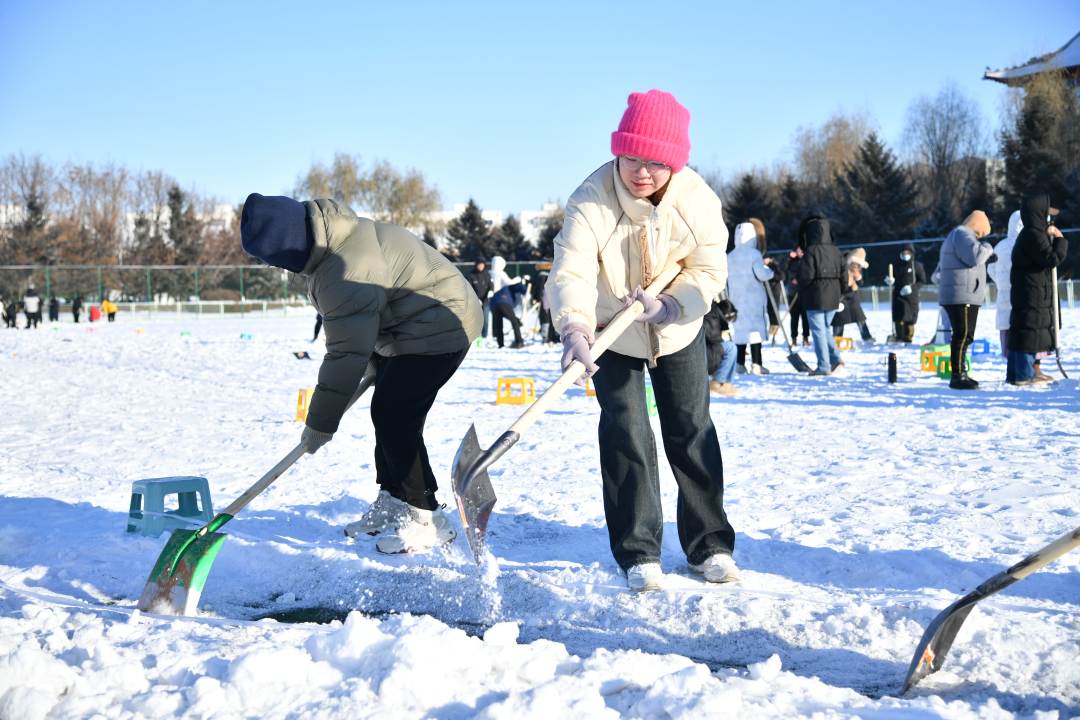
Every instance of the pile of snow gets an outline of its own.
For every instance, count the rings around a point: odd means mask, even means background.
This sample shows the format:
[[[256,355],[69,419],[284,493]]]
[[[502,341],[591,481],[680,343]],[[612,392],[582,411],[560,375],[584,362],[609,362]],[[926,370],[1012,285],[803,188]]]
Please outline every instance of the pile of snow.
[[[348,415],[330,446],[299,462],[230,524],[196,618],[139,614],[134,603],[166,538],[124,533],[132,480],[194,474],[209,478],[215,507],[220,510],[297,443],[301,425],[293,420],[297,391],[314,384],[323,344],[309,344],[312,317],[143,318],[122,314],[114,325],[57,325],[36,331],[0,331],[0,371],[5,380],[5,431],[0,434],[0,718],[140,716],[708,717],[712,716],[1069,717],[1080,712],[1080,552],[979,604],[961,629],[944,669],[901,698],[897,694],[921,631],[940,610],[993,574],[1080,523],[1074,478],[1080,473],[1079,397],[1076,380],[1034,390],[1006,387],[1000,357],[977,357],[973,373],[984,388],[963,395],[918,368],[918,349],[869,346],[846,353],[844,377],[808,378],[794,375],[780,346],[766,348],[767,377],[739,376],[737,397],[713,400],[712,411],[725,455],[726,508],[738,532],[736,556],[745,576],[740,586],[708,586],[688,573],[674,527],[676,484],[662,461],[665,591],[632,596],[609,554],[596,460],[597,402],[576,388],[490,470],[499,501],[490,524],[491,565],[477,568],[463,539],[430,556],[380,557],[369,540],[349,542],[340,531],[375,499],[372,435],[365,399]],[[558,349],[534,343],[522,351],[474,348],[431,412],[425,440],[450,505],[448,467],[470,421],[484,445],[495,440],[522,408],[493,405],[497,376],[532,376],[540,392],[557,377]],[[1066,371],[1080,377],[1080,314],[1068,311],[1064,336]],[[886,383],[885,353],[900,356],[900,383]],[[878,338],[888,334],[888,313],[872,313],[871,326]],[[926,309],[916,337],[931,336],[935,314]],[[986,313],[976,337],[996,337]]]

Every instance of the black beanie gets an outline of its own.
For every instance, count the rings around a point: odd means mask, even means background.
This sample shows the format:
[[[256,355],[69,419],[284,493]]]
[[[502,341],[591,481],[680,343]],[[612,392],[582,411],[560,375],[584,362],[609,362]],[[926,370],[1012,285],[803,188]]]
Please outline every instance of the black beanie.
[[[249,254],[273,266],[300,273],[306,265],[313,243],[313,239],[307,228],[306,211],[302,203],[286,196],[265,196],[252,192],[243,205],[240,230],[243,249]]]

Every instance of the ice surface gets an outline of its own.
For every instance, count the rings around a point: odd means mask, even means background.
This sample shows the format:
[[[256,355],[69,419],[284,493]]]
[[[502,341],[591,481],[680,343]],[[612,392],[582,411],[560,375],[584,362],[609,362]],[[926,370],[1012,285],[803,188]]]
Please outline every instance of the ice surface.
[[[137,612],[134,605],[164,541],[123,532],[132,480],[186,474],[209,477],[215,506],[223,508],[297,443],[301,426],[293,421],[298,388],[314,386],[323,344],[309,344],[312,317],[152,318],[121,313],[116,323],[0,333],[0,717],[471,717],[791,717],[796,715],[898,717],[1076,716],[1080,701],[1080,552],[1069,556],[978,606],[962,628],[944,669],[903,698],[895,697],[922,629],[942,608],[996,572],[1080,523],[1080,397],[1076,380],[1037,390],[1003,386],[1004,363],[996,356],[976,359],[973,373],[984,389],[962,395],[919,369],[917,346],[846,351],[846,378],[795,377],[780,346],[765,348],[768,377],[737,377],[738,396],[712,401],[723,451],[727,510],[738,533],[735,556],[744,578],[740,586],[707,586],[688,574],[674,525],[676,488],[662,460],[665,591],[631,596],[611,558],[603,519],[596,445],[597,402],[576,387],[490,470],[499,500],[489,526],[491,561],[478,569],[464,540],[428,556],[376,555],[373,540],[348,541],[340,531],[376,497],[368,398],[346,417],[332,444],[301,461],[225,528],[228,537],[209,577],[197,618],[170,618]],[[474,348],[431,412],[425,439],[447,503],[452,507],[447,468],[470,422],[486,446],[511,424],[522,408],[493,404],[497,376],[532,376],[540,392],[557,377],[559,350],[534,343],[521,351]],[[1065,369],[1080,378],[1080,309],[1065,313]],[[900,355],[900,383],[887,385],[885,352]],[[887,312],[869,313],[876,336],[888,334]],[[254,620],[263,616],[336,620],[321,624]],[[935,313],[927,307],[916,337],[932,335]],[[976,334],[997,341],[989,311]]]

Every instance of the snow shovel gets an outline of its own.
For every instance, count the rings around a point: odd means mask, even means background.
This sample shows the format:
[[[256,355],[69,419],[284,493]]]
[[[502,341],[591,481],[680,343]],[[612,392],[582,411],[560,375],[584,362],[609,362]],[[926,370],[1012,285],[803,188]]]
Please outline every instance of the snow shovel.
[[[937,671],[941,668],[961,626],[977,602],[1021,580],[1080,545],[1080,526],[1005,570],[993,576],[939,614],[928,626],[918,645],[907,674],[901,694],[905,693],[927,675]]]
[[[802,373],[810,373],[811,369],[793,348],[789,337],[782,321],[780,326],[788,351],[787,359],[797,372]],[[768,287],[767,281],[762,281],[768,300],[778,318],[779,314],[775,301]]]
[[[217,514],[209,523],[198,530],[175,529],[154,565],[137,605],[140,611],[164,614],[190,615],[195,613],[210,569],[226,537],[219,529],[274,482],[307,451],[299,444],[223,511]],[[346,410],[374,383],[374,371],[364,375]]]
[[[452,466],[452,485],[462,525],[477,564],[483,563],[486,530],[496,499],[487,471],[488,467],[515,445],[524,431],[529,427],[561,397],[565,391],[583,375],[586,367],[575,360],[552,385],[485,451],[481,451],[474,423],[470,426],[457,451]],[[596,338],[591,350],[595,361],[634,321],[645,309],[639,301],[619,312]],[[658,275],[646,290],[654,296],[667,287],[681,270],[677,262]]]
[[[1069,379],[1063,368],[1060,357],[1059,335],[1060,321],[1059,291],[1058,286],[1057,267],[1051,269],[1052,287],[1052,295],[1054,315],[1053,340],[1055,357],[1058,368],[1063,378]]]

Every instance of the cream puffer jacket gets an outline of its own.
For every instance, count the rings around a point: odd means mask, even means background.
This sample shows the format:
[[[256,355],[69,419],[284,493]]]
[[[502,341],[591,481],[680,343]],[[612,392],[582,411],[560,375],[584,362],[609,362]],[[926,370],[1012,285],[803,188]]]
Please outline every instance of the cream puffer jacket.
[[[556,329],[560,331],[574,321],[599,332],[623,307],[623,300],[639,285],[644,287],[669,264],[677,261],[683,268],[665,292],[676,299],[681,309],[679,320],[659,329],[650,324],[634,323],[610,348],[619,354],[651,360],[684,349],[697,335],[713,298],[725,287],[727,276],[726,248],[728,232],[723,220],[720,198],[690,167],[672,175],[662,201],[655,208],[650,200],[634,198],[622,183],[613,159],[591,174],[569,198],[562,230],[554,240],[554,262],[545,290]]]

